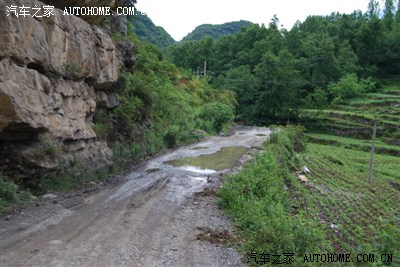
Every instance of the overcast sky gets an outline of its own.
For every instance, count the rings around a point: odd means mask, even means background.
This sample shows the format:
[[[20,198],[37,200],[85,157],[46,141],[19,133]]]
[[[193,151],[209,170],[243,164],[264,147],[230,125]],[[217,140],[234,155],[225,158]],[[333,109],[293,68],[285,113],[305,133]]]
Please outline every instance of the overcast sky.
[[[286,29],[290,29],[297,20],[303,21],[309,15],[328,15],[334,12],[347,13],[351,13],[355,10],[366,12],[369,0],[248,0],[244,1],[224,0],[137,0],[136,8],[147,14],[157,26],[163,27],[175,40],[179,41],[196,27],[202,24],[221,24],[226,22],[235,21],[243,19],[256,23],[268,25],[268,24],[275,13],[280,21]]]

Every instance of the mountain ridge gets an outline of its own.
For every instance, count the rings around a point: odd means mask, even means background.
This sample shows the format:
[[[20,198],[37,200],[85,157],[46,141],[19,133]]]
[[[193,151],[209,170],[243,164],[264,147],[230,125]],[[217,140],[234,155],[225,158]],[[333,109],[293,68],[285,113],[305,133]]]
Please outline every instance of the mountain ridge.
[[[148,15],[137,10],[135,16],[127,17],[132,24],[134,28],[136,35],[142,40],[150,43],[154,45],[163,51],[166,52],[171,45],[178,43],[171,36],[163,27],[155,25],[151,19]]]
[[[169,47],[175,44],[192,41],[197,41],[206,36],[210,36],[215,40],[225,35],[235,34],[239,32],[242,27],[243,27],[255,24],[245,20],[233,21],[220,24],[202,24],[198,26],[191,32],[184,37],[180,41],[176,41],[163,27],[155,25],[151,18],[147,14],[137,11],[135,16],[128,17],[134,28],[136,35],[142,40],[151,43],[160,49],[165,52],[168,51]]]
[[[221,24],[202,24],[198,26],[191,32],[184,37],[180,42],[197,41],[208,35],[210,36],[215,40],[225,35],[235,34],[239,32],[242,27],[253,25],[254,23],[244,20],[240,20],[238,21],[234,21],[228,22]]]

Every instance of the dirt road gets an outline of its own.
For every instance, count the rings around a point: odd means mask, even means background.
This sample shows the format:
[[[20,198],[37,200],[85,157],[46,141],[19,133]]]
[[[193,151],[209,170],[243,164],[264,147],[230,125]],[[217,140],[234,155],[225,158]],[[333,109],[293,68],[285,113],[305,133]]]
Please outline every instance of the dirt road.
[[[216,206],[214,197],[202,196],[196,193],[208,188],[219,186],[220,172],[227,172],[200,169],[193,167],[175,167],[165,162],[184,157],[191,157],[218,152],[222,147],[237,146],[251,147],[260,145],[270,133],[266,128],[245,127],[237,129],[232,135],[225,137],[214,137],[152,159],[135,171],[124,178],[122,182],[87,197],[83,196],[81,205],[67,205],[68,201],[59,201],[54,200],[55,204],[42,205],[25,211],[0,222],[0,266],[97,266],[242,266],[241,257],[234,249],[225,247],[221,244],[212,244],[196,237],[205,228],[215,231],[232,230],[228,221]]]

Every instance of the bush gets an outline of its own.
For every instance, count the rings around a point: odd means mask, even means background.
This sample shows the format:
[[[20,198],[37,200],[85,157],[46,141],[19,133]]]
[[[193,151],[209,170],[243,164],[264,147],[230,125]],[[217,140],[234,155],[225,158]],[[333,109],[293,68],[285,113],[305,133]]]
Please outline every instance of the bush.
[[[17,186],[13,183],[4,181],[3,178],[0,177],[0,199],[1,199],[8,202],[16,199],[17,191]]]
[[[309,108],[321,109],[327,106],[328,104],[328,97],[326,91],[325,91],[320,87],[316,87],[313,93],[310,93],[306,98],[306,107]]]
[[[341,103],[343,100],[358,96],[363,93],[368,91],[372,91],[375,87],[375,83],[368,79],[359,81],[356,74],[347,74],[341,78],[337,83],[330,83],[328,86],[328,90],[333,100],[333,103]]]
[[[211,103],[204,105],[200,114],[200,117],[206,120],[207,120],[211,121],[216,132],[220,132],[223,128],[224,125],[233,121],[234,117],[233,109],[229,106],[227,104],[216,102],[218,103]]]
[[[169,127],[166,132],[163,139],[168,148],[172,148],[176,146],[179,138],[179,128],[177,125],[173,125]]]
[[[8,208],[13,207],[19,207],[27,204],[31,201],[31,197],[29,193],[24,191],[21,191],[17,185],[10,181],[8,181],[4,180],[0,175],[0,213],[1,213],[7,210]]]

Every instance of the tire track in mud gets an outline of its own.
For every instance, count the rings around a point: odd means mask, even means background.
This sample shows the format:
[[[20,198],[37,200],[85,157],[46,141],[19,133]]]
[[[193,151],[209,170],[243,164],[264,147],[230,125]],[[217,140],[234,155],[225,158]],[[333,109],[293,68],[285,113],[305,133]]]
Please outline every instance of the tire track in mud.
[[[191,157],[214,153],[224,147],[231,146],[259,147],[271,133],[268,128],[248,127],[236,128],[232,135],[224,137],[213,137],[192,145],[179,148],[166,154],[153,158],[141,167],[125,177],[121,183],[105,189],[86,199],[86,203],[68,209],[59,204],[36,207],[26,210],[7,221],[1,220],[0,259],[0,266],[155,266],[242,266],[241,257],[236,251],[221,244],[212,244],[198,239],[199,229],[214,229],[218,232],[233,231],[229,222],[217,207],[213,196],[202,196],[196,193],[208,188],[218,189],[221,184],[219,175],[229,170],[212,172],[207,174],[170,165],[165,162],[184,157]]]

